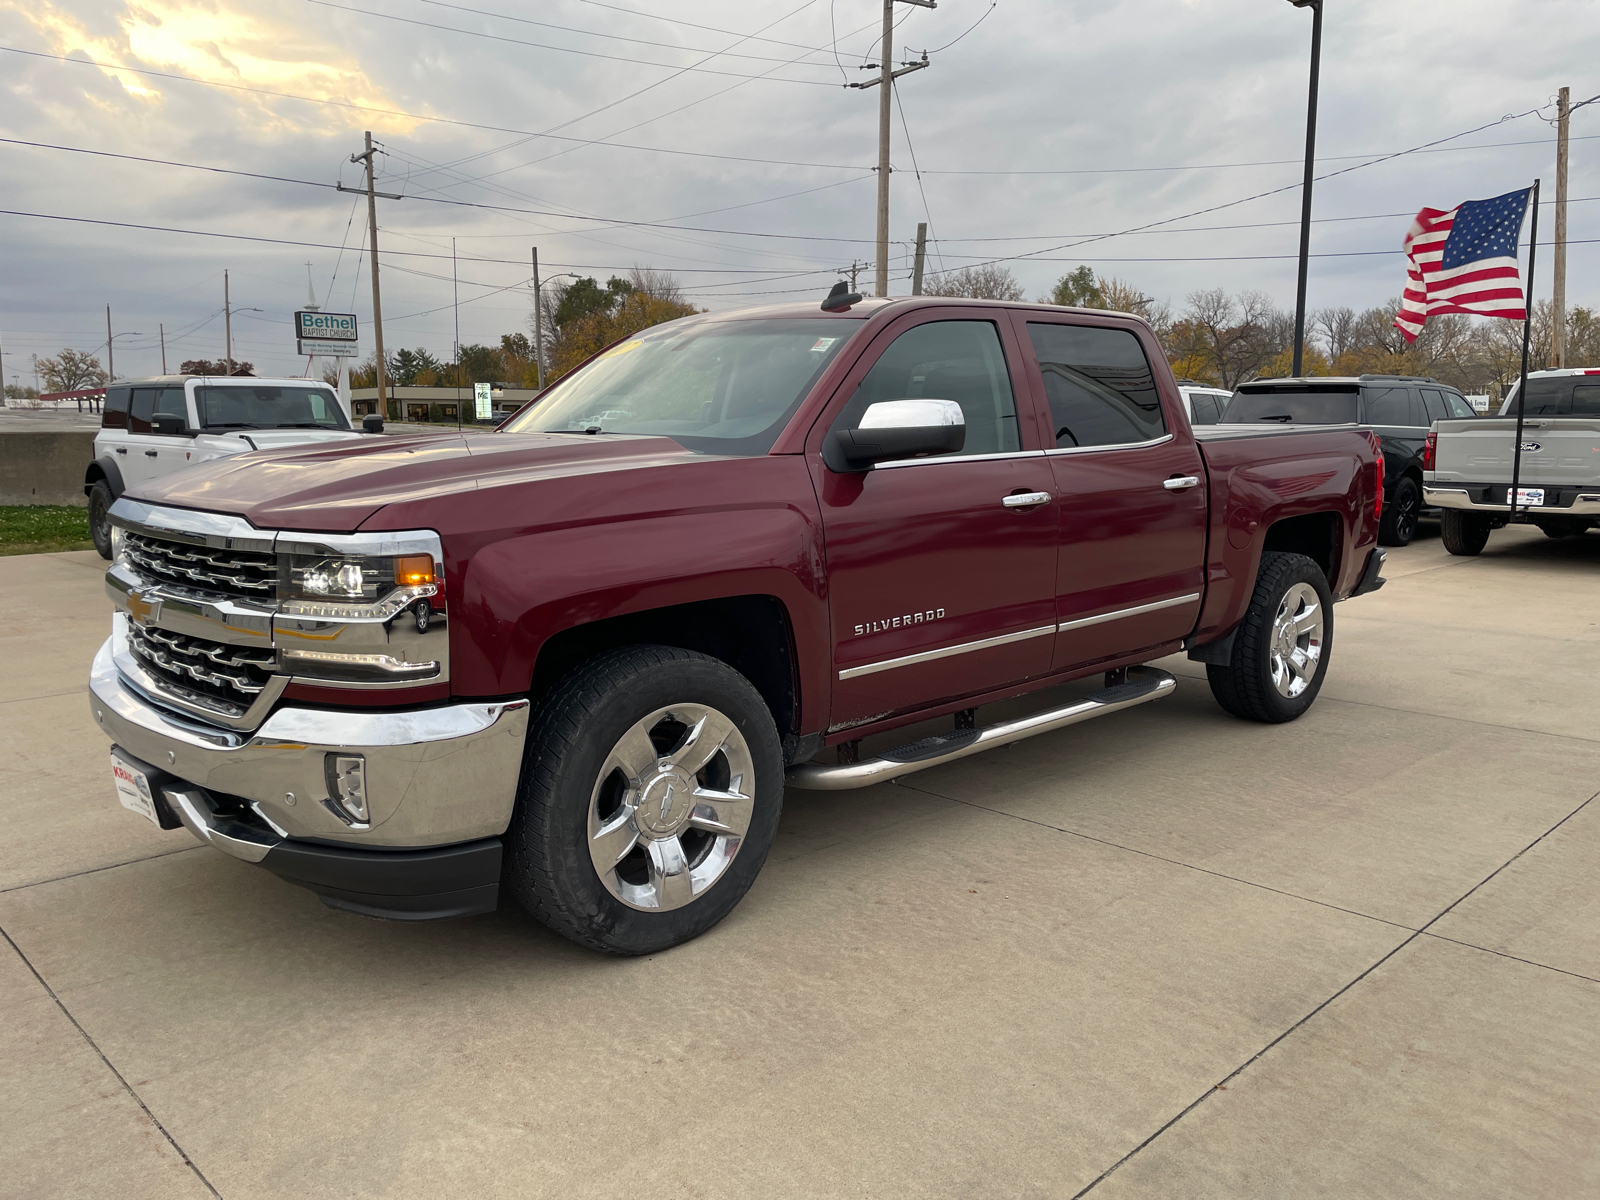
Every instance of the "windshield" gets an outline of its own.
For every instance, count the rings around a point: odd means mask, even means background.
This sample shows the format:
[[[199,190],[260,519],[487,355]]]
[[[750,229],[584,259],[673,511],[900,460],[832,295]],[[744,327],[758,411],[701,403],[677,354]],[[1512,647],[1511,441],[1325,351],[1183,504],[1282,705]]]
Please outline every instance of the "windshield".
[[[862,323],[850,318],[675,322],[653,328],[621,342],[557,384],[549,396],[501,427],[508,432],[580,432],[641,434],[671,437],[689,450],[732,455],[765,455],[811,386]]]
[[[1600,416],[1600,378],[1589,375],[1570,375],[1529,379],[1525,416]],[[1502,415],[1516,416],[1517,385],[1513,385],[1501,410]]]
[[[1221,417],[1221,423],[1340,424],[1357,422],[1357,393],[1354,385],[1345,390],[1291,385],[1266,391],[1238,391],[1228,403]]]
[[[350,428],[332,390],[321,386],[263,385],[198,386],[196,390],[198,413],[205,428],[319,428],[345,430]]]

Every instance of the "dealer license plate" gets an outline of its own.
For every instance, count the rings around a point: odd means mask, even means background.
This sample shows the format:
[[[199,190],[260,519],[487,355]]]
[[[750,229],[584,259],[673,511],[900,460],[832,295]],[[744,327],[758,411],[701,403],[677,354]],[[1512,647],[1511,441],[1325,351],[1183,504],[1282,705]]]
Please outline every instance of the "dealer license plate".
[[[117,754],[111,754],[110,759],[114,785],[119,802],[124,808],[141,815],[159,826],[159,822],[149,781],[145,773],[132,766]]]
[[[1544,506],[1545,500],[1545,489],[1539,488],[1517,488],[1516,506]]]

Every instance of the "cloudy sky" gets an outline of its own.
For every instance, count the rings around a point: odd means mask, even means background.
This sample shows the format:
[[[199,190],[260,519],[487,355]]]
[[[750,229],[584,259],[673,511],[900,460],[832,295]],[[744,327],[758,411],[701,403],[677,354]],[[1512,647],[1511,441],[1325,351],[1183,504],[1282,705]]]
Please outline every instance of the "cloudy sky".
[[[877,92],[844,89],[877,54],[880,0],[38,0],[0,0],[0,181],[9,215],[0,215],[0,326],[6,381],[32,382],[28,355],[104,348],[106,304],[112,308],[118,375],[158,372],[163,326],[169,361],[223,355],[223,270],[230,272],[235,355],[271,372],[300,373],[290,322],[311,284],[324,308],[360,314],[365,341],[372,307],[362,200],[334,189],[362,180],[350,159],[368,128],[382,145],[378,187],[407,199],[378,202],[386,343],[448,354],[455,337],[451,257],[454,238],[462,342],[489,342],[528,325],[529,250],[538,246],[543,273],[621,274],[634,264],[672,271],[698,304],[715,310],[822,295],[849,263],[873,257]],[[1275,0],[940,0],[936,10],[900,5],[895,58],[928,50],[932,66],[902,79],[894,122],[891,292],[907,292],[916,222],[931,222],[931,270],[1002,259],[1035,296],[1080,262],[1179,307],[1197,287],[1262,288],[1287,308],[1293,300],[1310,13]],[[1318,174],[1340,173],[1317,185],[1310,304],[1365,307],[1399,292],[1408,213],[1508,191],[1542,175],[1553,199],[1555,93],[1569,84],[1575,103],[1600,91],[1600,25],[1592,0],[1327,0]],[[1573,116],[1568,302],[1599,304],[1600,102]],[[1537,294],[1549,296],[1549,251],[1542,251]],[[1436,142],[1431,148],[1367,166],[1372,159]]]

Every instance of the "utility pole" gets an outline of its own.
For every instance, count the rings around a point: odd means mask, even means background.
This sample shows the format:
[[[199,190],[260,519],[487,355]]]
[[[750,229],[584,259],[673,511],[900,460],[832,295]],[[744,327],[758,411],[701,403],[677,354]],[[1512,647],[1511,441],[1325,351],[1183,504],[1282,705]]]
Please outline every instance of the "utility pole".
[[[163,376],[167,374],[167,361],[165,355],[164,330],[164,323],[158,325],[158,329],[160,340],[161,351],[162,371]]]
[[[371,273],[373,300],[373,319],[376,353],[376,379],[380,411],[388,417],[389,409],[386,386],[378,259],[378,228],[376,218],[374,179],[374,150],[371,132],[365,131],[365,153],[351,156],[350,162],[364,162],[366,170],[366,192],[368,200],[371,253]]]
[[[1562,87],[1558,94],[1558,141],[1557,145],[1553,285],[1553,303],[1554,315],[1552,368],[1565,367],[1566,333],[1565,296],[1566,288],[1566,259],[1570,104],[1570,88]],[[1531,294],[1527,302],[1532,306]]]
[[[923,282],[925,262],[927,222],[919,222],[917,228],[912,285],[912,295],[917,296],[923,294]]]
[[[229,272],[225,269],[224,277],[225,307],[225,351],[227,371],[227,376],[232,377],[234,373],[234,367],[231,349],[231,308],[229,290]]]
[[[108,360],[107,371],[107,379],[108,383],[114,380],[113,339],[112,335],[111,312],[108,304],[106,310],[107,344],[107,356]]]
[[[883,17],[878,80],[846,85],[851,88],[864,89],[875,86],[881,87],[879,109],[879,160],[878,164],[875,295],[880,298],[888,295],[889,192],[892,91],[894,78],[929,66],[925,52],[921,62],[907,63],[899,70],[893,70],[892,41],[895,0],[883,0]],[[931,9],[938,7],[936,0],[897,0],[901,2]]]
[[[532,263],[534,298],[535,365],[536,373],[536,390],[543,390],[544,360],[544,353],[542,333],[542,303],[539,274],[537,246],[532,248]]]
[[[1313,9],[1313,18],[1302,205],[1295,326],[1291,374],[1297,378],[1302,374],[1306,312],[1312,196],[1314,176],[1315,145],[1323,11],[1323,0],[1289,0],[1296,7]]]

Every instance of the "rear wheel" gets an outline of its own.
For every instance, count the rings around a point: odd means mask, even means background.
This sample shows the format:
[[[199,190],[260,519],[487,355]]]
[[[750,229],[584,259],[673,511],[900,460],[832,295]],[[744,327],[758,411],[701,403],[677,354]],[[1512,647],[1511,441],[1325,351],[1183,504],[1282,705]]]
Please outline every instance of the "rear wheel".
[[[111,532],[109,509],[114,501],[108,484],[102,479],[91,485],[88,498],[88,514],[91,537],[95,548],[101,557],[109,561],[112,557]]]
[[[1449,554],[1460,556],[1476,556],[1484,549],[1491,531],[1490,518],[1480,514],[1448,509],[1441,512],[1441,539]]]
[[[532,729],[509,836],[508,884],[526,910],[556,931],[590,948],[626,955],[648,954],[674,946],[710,929],[733,909],[755,880],[775,836],[783,792],[782,750],[771,714],[756,689],[734,669],[709,656],[671,647],[637,645],[610,652],[574,671],[549,697]]]
[[[1416,534],[1421,506],[1421,492],[1415,480],[1408,476],[1402,476],[1396,485],[1392,497],[1387,498],[1380,520],[1379,543],[1386,546],[1403,546],[1409,544]]]
[[[1254,592],[1245,617],[1236,632],[1228,665],[1207,665],[1208,682],[1218,703],[1227,711],[1242,718],[1271,724],[1294,720],[1310,707],[1320,690],[1327,668],[1333,633],[1331,595],[1321,568],[1310,558],[1296,553],[1264,551]]]

